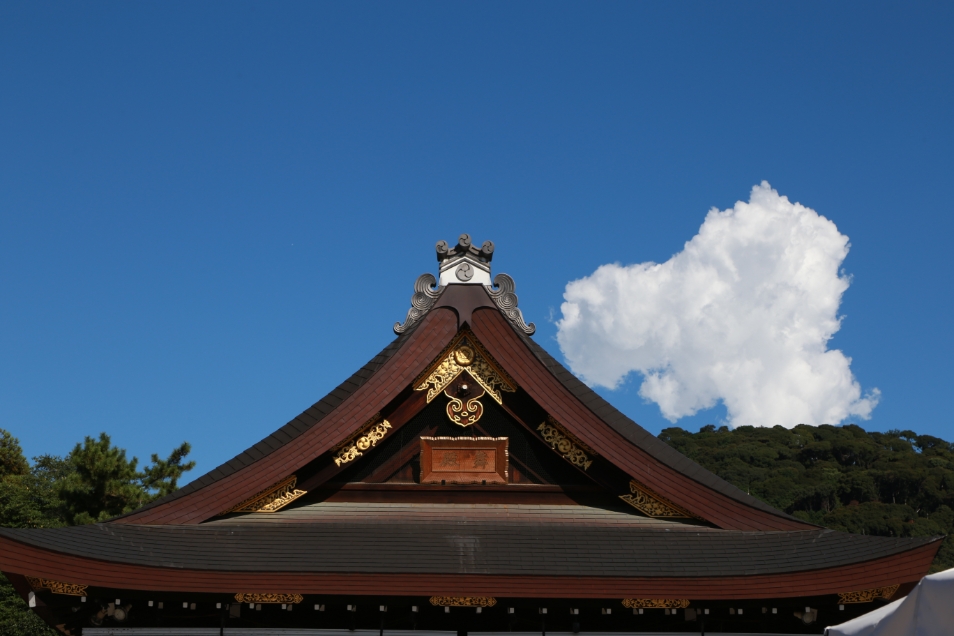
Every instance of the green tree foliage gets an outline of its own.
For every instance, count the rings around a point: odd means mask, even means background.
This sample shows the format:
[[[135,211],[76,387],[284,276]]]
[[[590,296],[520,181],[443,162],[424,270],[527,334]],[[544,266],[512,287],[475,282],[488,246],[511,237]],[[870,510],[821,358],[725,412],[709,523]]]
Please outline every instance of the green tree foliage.
[[[29,466],[23,454],[18,440],[5,430],[0,429],[0,479],[10,475],[21,475],[26,474],[29,470]]]
[[[59,491],[65,505],[67,522],[71,525],[77,525],[103,521],[133,510],[146,503],[146,494],[140,483],[140,474],[137,470],[138,459],[127,460],[125,450],[112,446],[109,435],[101,433],[98,440],[87,436],[82,444],[77,444],[67,458],[74,470],[61,482]]]
[[[6,578],[0,575],[0,634],[7,636],[59,636],[59,633],[48,627],[36,614],[31,611]]]
[[[909,431],[867,432],[856,424],[837,427],[830,425],[762,428],[743,426],[734,430],[709,425],[694,434],[677,427],[664,429],[658,437],[698,463],[746,492],[798,518],[830,528],[851,533],[904,537],[948,535],[932,567],[932,572],[954,566],[954,502],[954,445],[938,438]]]
[[[142,472],[137,471],[138,458],[127,460],[125,450],[112,445],[108,435],[102,432],[97,440],[87,436],[82,444],[77,444],[67,459],[73,470],[60,482],[59,493],[65,505],[67,523],[73,526],[103,521],[132,511],[153,500],[176,490],[178,480],[184,472],[194,468],[195,462],[182,463],[192,448],[185,442],[164,460],[154,453],[151,458],[153,463]]]
[[[191,452],[191,445],[186,441],[179,448],[174,449],[168,458],[163,460],[156,454],[151,455],[152,465],[145,469],[142,478],[142,485],[148,491],[154,493],[153,498],[162,497],[172,493],[178,489],[178,480],[184,472],[191,470],[195,465],[194,461],[183,463],[184,458]]]
[[[127,460],[125,450],[113,446],[108,435],[102,434],[96,439],[88,437],[65,458],[47,455],[34,458],[32,466],[27,462],[17,439],[0,428],[0,526],[30,528],[55,527],[101,521],[133,510],[176,489],[179,478],[194,467],[194,462],[184,462],[192,447],[184,442],[164,460],[153,453],[152,464],[141,472],[137,471],[138,459]],[[0,576],[0,633],[4,636],[50,636],[54,633],[27,606],[4,576]]]

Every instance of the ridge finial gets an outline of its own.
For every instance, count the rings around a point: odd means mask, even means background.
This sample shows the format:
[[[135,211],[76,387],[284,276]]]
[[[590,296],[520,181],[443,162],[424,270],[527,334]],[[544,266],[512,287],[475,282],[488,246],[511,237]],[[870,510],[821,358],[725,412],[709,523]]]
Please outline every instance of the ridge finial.
[[[488,240],[483,242],[479,248],[475,247],[471,235],[464,233],[459,236],[457,242],[452,248],[446,240],[439,240],[435,245],[435,251],[439,265],[439,278],[427,273],[420,276],[415,283],[415,291],[404,323],[395,323],[394,330],[397,335],[405,333],[422,319],[430,311],[448,285],[482,285],[493,303],[515,328],[527,335],[535,333],[535,324],[526,323],[518,306],[514,280],[509,275],[502,273],[491,279],[491,263],[495,249],[494,243]]]
[[[470,234],[464,233],[459,236],[456,244],[452,248],[447,241],[438,241],[435,247],[438,261],[440,263],[439,286],[445,286],[451,284],[472,284],[491,285],[490,263],[493,255],[494,245],[491,241],[485,241],[478,250],[474,245]]]

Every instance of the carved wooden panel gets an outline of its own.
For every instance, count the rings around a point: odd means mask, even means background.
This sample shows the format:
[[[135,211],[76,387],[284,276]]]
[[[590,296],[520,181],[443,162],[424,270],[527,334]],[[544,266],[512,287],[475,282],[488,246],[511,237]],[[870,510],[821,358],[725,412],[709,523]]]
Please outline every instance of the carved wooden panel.
[[[839,593],[839,604],[864,603],[870,602],[878,598],[882,598],[886,600],[892,598],[899,588],[899,583],[893,585],[852,592],[843,593]]]
[[[508,438],[474,437],[421,437],[421,484],[506,484],[509,459]]]

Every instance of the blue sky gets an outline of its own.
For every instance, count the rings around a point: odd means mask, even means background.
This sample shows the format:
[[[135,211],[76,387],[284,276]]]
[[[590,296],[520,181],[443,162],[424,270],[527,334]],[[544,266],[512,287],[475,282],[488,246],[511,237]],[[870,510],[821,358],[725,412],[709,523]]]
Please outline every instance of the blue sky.
[[[566,285],[608,263],[665,262],[697,234],[710,208],[729,209],[762,181],[834,222],[852,246],[842,268],[852,279],[838,312],[845,317],[829,348],[843,350],[860,387],[882,391],[866,429],[908,428],[951,439],[951,266],[954,39],[954,5],[943,3],[796,4],[766,3],[80,3],[8,2],[0,8],[0,425],[19,437],[28,455],[66,452],[84,436],[105,431],[141,460],[190,440],[200,474],[238,453],[313,403],[387,344],[409,304],[414,278],[436,268],[432,244],[465,232],[496,243],[495,270],[513,274],[525,317],[537,323],[537,340],[557,355],[556,325]],[[653,433],[668,425],[658,406],[639,397],[639,375],[630,375],[618,389],[599,391]],[[726,420],[726,408],[717,406],[676,422],[689,429]]]

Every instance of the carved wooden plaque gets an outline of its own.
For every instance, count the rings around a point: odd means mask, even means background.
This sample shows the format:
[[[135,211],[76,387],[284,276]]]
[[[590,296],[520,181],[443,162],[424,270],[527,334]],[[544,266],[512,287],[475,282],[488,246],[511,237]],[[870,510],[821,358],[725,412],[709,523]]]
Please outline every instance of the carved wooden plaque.
[[[421,484],[508,484],[508,438],[474,437],[421,437]]]

